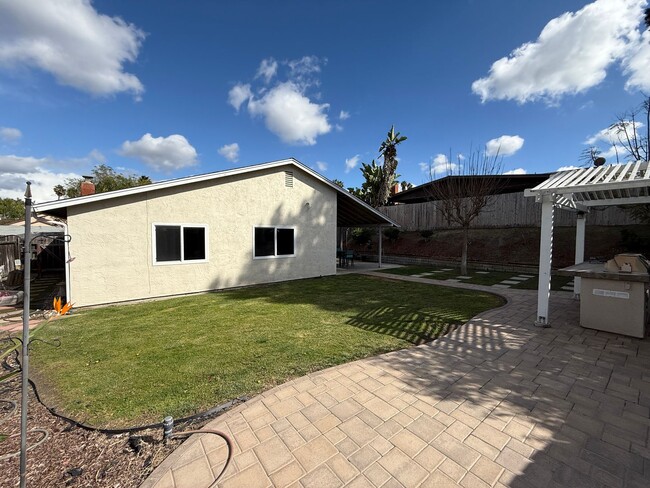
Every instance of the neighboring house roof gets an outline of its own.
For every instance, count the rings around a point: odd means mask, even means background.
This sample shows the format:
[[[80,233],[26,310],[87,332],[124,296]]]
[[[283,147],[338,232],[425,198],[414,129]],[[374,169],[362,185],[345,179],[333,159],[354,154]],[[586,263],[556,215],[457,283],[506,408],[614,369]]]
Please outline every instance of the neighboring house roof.
[[[434,185],[452,185],[462,180],[473,179],[482,179],[486,178],[495,179],[495,191],[491,194],[500,194],[520,192],[533,187],[547,180],[552,173],[542,173],[538,174],[514,175],[469,175],[449,176],[432,181],[398,193],[391,197],[390,201],[393,203],[420,203],[432,200],[433,190]],[[472,188],[471,183],[466,186]]]
[[[337,226],[348,227],[371,225],[390,225],[400,227],[397,223],[383,214],[313,170],[295,159],[292,158],[276,161],[216,172],[203,174],[156,182],[147,185],[84,196],[42,203],[33,205],[36,211],[66,219],[68,207],[83,205],[94,202],[118,198],[125,196],[149,192],[172,187],[187,185],[199,182],[214,180],[237,175],[242,175],[283,166],[294,166],[333,189],[337,191]]]
[[[32,236],[47,234],[63,234],[63,227],[59,227],[53,226],[36,224],[38,225],[32,225],[30,229]],[[0,236],[24,236],[25,232],[25,225],[20,225],[12,224],[10,225],[0,225]]]

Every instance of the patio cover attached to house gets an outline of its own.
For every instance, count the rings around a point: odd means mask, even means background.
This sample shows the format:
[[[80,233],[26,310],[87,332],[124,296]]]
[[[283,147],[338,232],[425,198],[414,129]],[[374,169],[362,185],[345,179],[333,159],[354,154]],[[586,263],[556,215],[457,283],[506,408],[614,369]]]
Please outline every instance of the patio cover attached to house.
[[[591,207],[602,206],[639,204],[650,203],[650,172],[648,162],[637,162],[565,171],[554,174],[549,179],[533,188],[525,190],[526,196],[535,198],[542,206],[537,315],[536,325],[547,326],[549,305],[553,238],[554,212],[556,208],[573,211],[577,213],[575,261],[576,265],[584,261],[585,215]],[[580,279],[576,277],[574,291],[577,296],[580,292]]]

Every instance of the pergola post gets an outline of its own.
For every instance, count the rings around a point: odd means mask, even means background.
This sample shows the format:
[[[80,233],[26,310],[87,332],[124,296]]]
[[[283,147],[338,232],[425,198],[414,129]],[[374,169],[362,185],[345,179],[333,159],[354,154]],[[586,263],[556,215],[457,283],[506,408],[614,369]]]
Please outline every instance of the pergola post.
[[[382,268],[382,226],[378,224],[378,268]]]
[[[585,236],[585,229],[586,217],[585,212],[577,212],[576,231],[575,258],[575,265],[584,262]],[[580,296],[581,290],[581,278],[575,276],[574,281],[574,296],[576,297]]]
[[[534,325],[544,327],[549,327],[548,317],[551,279],[551,273],[553,242],[554,208],[554,195],[542,195],[541,233],[540,240],[539,267],[537,319]]]

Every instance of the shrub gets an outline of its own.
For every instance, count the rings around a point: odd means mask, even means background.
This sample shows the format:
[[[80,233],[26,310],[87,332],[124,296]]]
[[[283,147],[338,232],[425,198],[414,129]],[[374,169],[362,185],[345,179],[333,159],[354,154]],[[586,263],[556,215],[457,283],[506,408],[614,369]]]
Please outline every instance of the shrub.
[[[370,243],[373,233],[373,229],[365,227],[366,228],[353,228],[351,231],[352,240],[358,245],[362,246]]]
[[[427,241],[433,236],[434,232],[433,230],[421,230],[419,233],[422,238],[426,241]]]

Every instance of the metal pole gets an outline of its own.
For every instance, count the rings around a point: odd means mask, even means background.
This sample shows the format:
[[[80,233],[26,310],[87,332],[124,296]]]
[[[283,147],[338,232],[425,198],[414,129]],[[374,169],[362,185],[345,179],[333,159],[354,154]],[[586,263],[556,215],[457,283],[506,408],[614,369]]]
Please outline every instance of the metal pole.
[[[544,195],[542,199],[541,233],[540,240],[539,267],[537,319],[535,323],[536,326],[545,327],[549,327],[549,304],[551,280],[553,240],[554,214],[554,195]]]
[[[31,211],[32,207],[31,192],[31,182],[26,182],[25,201],[25,225],[24,248],[24,270],[23,274],[24,286],[23,319],[22,350],[21,364],[22,368],[21,407],[21,430],[20,453],[20,488],[26,488],[27,435],[28,386],[29,350],[29,328],[30,296],[31,262]]]
[[[382,268],[382,227],[380,224],[378,227],[378,268]]]
[[[575,259],[575,265],[584,262],[585,236],[585,229],[586,217],[584,212],[578,212],[576,224],[576,236]],[[574,297],[579,297],[581,292],[581,278],[575,276],[574,281]]]

